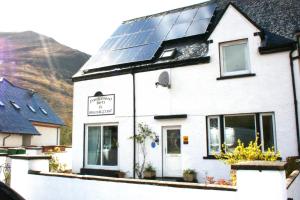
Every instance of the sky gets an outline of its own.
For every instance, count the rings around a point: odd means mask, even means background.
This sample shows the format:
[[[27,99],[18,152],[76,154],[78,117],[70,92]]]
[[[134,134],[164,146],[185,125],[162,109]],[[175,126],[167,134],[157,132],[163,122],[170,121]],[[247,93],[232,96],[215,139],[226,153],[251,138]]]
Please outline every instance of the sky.
[[[203,2],[204,0],[116,0],[30,0],[0,0],[0,32],[9,32],[34,31],[53,38],[59,42],[70,47],[84,52],[90,54],[95,54],[102,44],[114,31],[122,21],[134,18],[152,14],[172,9]]]

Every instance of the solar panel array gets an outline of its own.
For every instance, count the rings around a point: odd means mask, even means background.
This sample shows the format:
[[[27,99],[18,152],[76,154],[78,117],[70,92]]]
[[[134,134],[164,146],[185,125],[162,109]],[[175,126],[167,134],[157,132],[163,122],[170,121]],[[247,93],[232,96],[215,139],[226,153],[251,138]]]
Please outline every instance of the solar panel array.
[[[108,40],[104,43],[96,57],[91,59],[97,63],[97,67],[114,65],[134,62],[151,60],[163,42],[164,41],[204,34],[206,31],[215,10],[217,4],[210,4],[200,7],[180,10],[176,12],[172,12],[161,15],[142,18],[134,21],[121,24]]]

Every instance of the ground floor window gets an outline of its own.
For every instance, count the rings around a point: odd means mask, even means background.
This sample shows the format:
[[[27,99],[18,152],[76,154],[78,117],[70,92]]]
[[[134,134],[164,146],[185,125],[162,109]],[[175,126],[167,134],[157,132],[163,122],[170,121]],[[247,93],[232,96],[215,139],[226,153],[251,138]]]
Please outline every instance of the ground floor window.
[[[275,134],[275,128],[274,113],[257,113],[255,114],[226,115],[211,116],[207,117],[208,137],[208,154],[211,155],[214,153],[219,153],[221,150],[221,144],[225,144],[228,151],[233,151],[237,145],[239,139],[247,146],[250,141],[254,141],[257,133],[259,133],[260,141],[262,145],[262,151],[274,147],[276,151]]]
[[[85,162],[86,166],[94,167],[109,166],[118,166],[118,127],[115,125],[86,125],[85,142]]]

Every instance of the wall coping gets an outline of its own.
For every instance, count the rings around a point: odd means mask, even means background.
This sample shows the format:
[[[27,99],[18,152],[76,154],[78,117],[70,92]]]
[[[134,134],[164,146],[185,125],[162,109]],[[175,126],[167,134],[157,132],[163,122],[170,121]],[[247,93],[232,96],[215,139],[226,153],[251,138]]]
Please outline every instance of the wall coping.
[[[298,176],[300,174],[299,170],[294,170],[289,176],[286,180],[287,180],[287,190],[289,188]]]
[[[34,150],[42,150],[42,147],[25,147],[25,149]]]
[[[69,178],[73,178],[87,180],[102,181],[123,183],[136,184],[153,185],[158,186],[173,187],[178,188],[195,189],[214,190],[233,191],[234,193],[238,189],[234,186],[230,186],[211,184],[192,183],[178,182],[162,181],[156,180],[134,179],[126,178],[122,178],[106,177],[102,176],[82,175],[74,174],[56,173],[44,172],[29,170],[28,173],[32,175],[38,175],[56,177]]]
[[[281,171],[285,170],[287,162],[277,161],[246,161],[235,164],[231,165],[231,169],[238,170],[268,170]]]
[[[47,160],[51,159],[51,156],[43,155],[11,155],[9,156],[11,159],[15,159],[28,160]]]

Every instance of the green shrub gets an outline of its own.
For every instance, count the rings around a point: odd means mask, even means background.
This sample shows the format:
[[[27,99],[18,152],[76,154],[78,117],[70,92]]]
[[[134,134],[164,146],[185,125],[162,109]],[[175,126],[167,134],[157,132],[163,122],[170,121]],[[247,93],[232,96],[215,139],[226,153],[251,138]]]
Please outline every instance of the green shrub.
[[[184,177],[186,175],[196,175],[196,171],[193,169],[185,169],[183,172]]]

